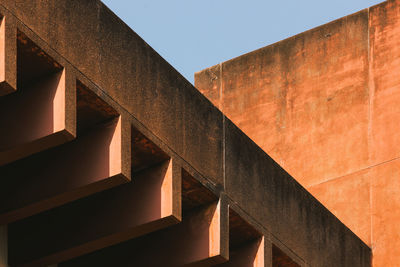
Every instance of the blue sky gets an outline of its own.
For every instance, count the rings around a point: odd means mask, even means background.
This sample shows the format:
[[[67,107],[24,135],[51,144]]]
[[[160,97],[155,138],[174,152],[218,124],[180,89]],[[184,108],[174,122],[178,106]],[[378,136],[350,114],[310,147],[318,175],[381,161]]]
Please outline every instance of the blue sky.
[[[195,72],[259,48],[336,19],[358,11],[381,2],[382,0],[281,0],[275,1],[263,0],[135,0],[102,0],[111,9],[162,56],[192,83]]]

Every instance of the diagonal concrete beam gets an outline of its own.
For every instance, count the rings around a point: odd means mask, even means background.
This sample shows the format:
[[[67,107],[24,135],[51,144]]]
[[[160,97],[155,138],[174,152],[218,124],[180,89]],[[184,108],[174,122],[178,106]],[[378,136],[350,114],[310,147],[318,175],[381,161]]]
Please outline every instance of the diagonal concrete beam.
[[[119,117],[111,121],[100,125],[73,141],[63,145],[32,156],[0,168],[0,215],[0,224],[9,223],[61,205],[66,203],[124,183],[130,180],[130,173],[123,169],[126,161],[130,162],[129,152],[130,144],[122,145],[122,136],[123,128],[131,129],[129,125]]]
[[[29,266],[48,265],[60,262],[116,244],[133,238],[178,223],[181,218],[180,196],[181,170],[171,160],[143,170],[135,175],[132,182],[43,213],[14,223],[9,225],[9,264],[14,265]]]
[[[123,243],[119,245],[96,252],[59,265],[64,267],[75,266],[174,266],[212,266],[227,260],[227,232],[228,222],[227,205],[220,201],[196,208],[184,214],[182,222],[176,225],[160,231]]]

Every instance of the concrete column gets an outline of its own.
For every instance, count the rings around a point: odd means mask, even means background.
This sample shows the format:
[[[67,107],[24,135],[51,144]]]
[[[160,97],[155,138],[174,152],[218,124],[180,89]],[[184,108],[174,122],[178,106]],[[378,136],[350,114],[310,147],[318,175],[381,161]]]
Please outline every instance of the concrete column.
[[[273,263],[272,246],[272,242],[268,239],[264,238],[264,251],[265,259],[264,257],[265,262],[265,266],[268,267],[273,267]]]
[[[7,262],[8,262],[7,258],[8,254],[7,241],[7,225],[0,225],[0,267],[7,267]]]

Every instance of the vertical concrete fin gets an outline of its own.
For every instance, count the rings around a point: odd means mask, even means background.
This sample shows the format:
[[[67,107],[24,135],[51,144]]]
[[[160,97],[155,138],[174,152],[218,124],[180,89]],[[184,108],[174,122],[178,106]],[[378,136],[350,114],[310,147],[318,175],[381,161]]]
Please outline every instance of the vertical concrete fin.
[[[265,239],[266,238],[262,237],[259,242],[258,249],[257,249],[255,258],[253,262],[253,267],[267,267],[268,265],[267,266],[268,261],[265,260],[266,255],[265,252]]]
[[[180,221],[182,218],[181,198],[182,192],[182,169],[176,162],[176,160],[172,160],[172,165],[171,162],[168,166],[167,172],[162,182],[161,191],[161,216],[164,217],[172,216],[176,218]]]
[[[120,116],[121,124],[121,176],[127,181],[131,181],[132,165],[132,153],[131,149],[132,147],[132,143],[131,124],[129,120],[129,116],[126,112],[122,112]]]
[[[7,225],[0,225],[0,267],[7,267],[8,265],[8,247],[7,229]]]
[[[273,264],[272,245],[272,242],[264,237],[264,248],[265,258],[264,256],[265,262],[265,267],[271,267],[275,266]]]
[[[64,124],[64,129],[60,129],[61,132],[63,130],[70,135],[71,140],[77,137],[77,80],[75,71],[71,65],[66,64],[63,71],[65,87],[64,100],[65,109]]]
[[[3,14],[1,19],[0,26],[0,96],[12,93],[17,89],[17,71],[16,67],[17,57],[17,49],[16,44],[17,36],[16,25],[12,16],[13,15],[5,15]]]
[[[214,260],[215,263],[223,262],[228,260],[229,255],[229,241],[228,243],[229,238],[228,234],[229,230],[228,215],[228,206],[226,201],[222,197],[217,205],[214,213],[212,217],[209,229],[209,257]]]

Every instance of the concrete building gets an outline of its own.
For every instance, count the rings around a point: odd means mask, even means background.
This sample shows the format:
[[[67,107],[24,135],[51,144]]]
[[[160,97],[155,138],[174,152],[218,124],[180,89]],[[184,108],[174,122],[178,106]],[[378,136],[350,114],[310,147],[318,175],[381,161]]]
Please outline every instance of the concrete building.
[[[396,146],[397,92],[398,47],[396,35],[400,16],[400,1],[390,1],[200,72],[196,74],[196,89],[135,33],[98,0],[0,0],[0,266],[274,266],[372,266],[400,266],[398,230],[399,183]]]
[[[196,86],[229,118],[366,243],[373,249],[373,266],[400,266],[400,174],[399,147],[400,137],[398,133],[400,118],[400,77],[398,73],[400,67],[400,1],[388,1],[269,46],[212,67],[196,74]]]

